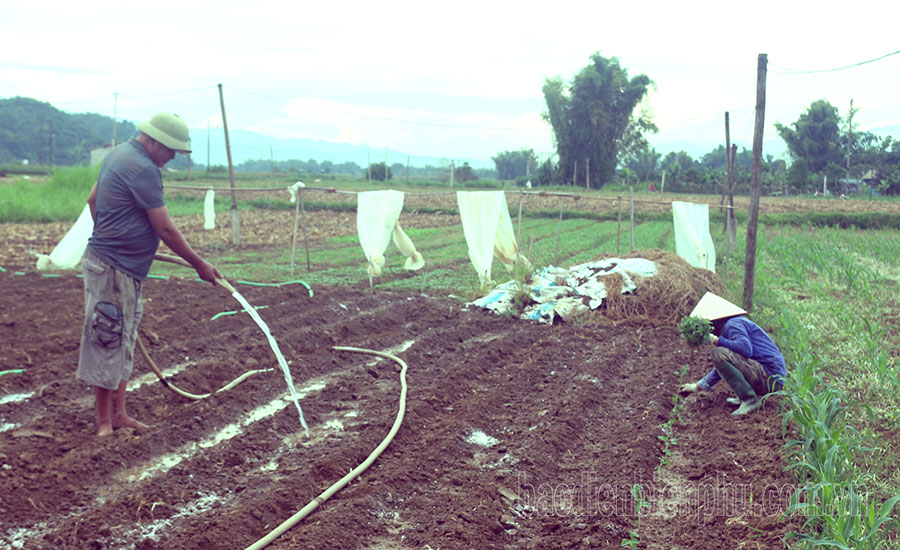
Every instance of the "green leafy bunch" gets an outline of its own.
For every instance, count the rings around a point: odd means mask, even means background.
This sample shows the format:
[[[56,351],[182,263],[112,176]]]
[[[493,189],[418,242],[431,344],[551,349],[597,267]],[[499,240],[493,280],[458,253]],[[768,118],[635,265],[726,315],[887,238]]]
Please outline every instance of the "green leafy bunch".
[[[709,320],[699,317],[685,316],[678,326],[678,330],[681,337],[685,339],[690,346],[697,347],[703,344],[707,339],[712,330],[712,324]]]

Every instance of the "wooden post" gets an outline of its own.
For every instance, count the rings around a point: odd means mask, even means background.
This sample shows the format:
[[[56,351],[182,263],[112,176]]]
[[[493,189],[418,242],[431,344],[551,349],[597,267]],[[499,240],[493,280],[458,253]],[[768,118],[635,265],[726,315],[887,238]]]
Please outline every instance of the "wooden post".
[[[729,116],[729,112],[725,111],[725,149],[726,159],[725,157],[726,179],[721,191],[721,197],[720,204],[724,206],[728,184],[728,179],[731,174],[731,166],[730,157],[731,153],[730,136]],[[726,216],[724,229],[727,231],[728,220]]]
[[[666,170],[663,170],[662,175],[661,181],[660,192],[663,193],[664,191],[665,182],[666,174]]]
[[[559,254],[561,234],[561,226],[563,215],[563,208],[564,198],[562,195],[560,198],[560,210],[558,226],[558,230],[556,248],[555,262],[553,263],[558,267],[559,265]]]
[[[633,189],[633,185],[629,185],[630,193],[630,204],[631,202],[630,211],[630,223],[631,247],[631,251],[634,251],[635,246],[634,245],[634,204]]]
[[[224,100],[223,94],[222,83],[218,84],[220,100],[220,104],[222,116],[228,165],[232,204],[231,207],[232,229],[232,241],[234,246],[240,246],[241,242],[239,216],[237,206],[234,177],[234,171],[232,159]]]
[[[298,193],[300,206],[301,216],[301,221],[303,229],[305,250],[306,256],[307,272],[311,271],[310,256],[309,248],[308,243],[308,234],[306,225],[305,220],[305,211],[303,193],[303,189],[301,188]]]
[[[572,183],[573,187],[577,187],[577,161],[574,161],[573,168],[573,181]]]
[[[290,274],[292,278],[294,277],[295,257],[296,244],[299,222],[299,215],[300,203],[299,198],[295,204],[295,215],[292,239],[291,258],[291,267]]]
[[[590,158],[586,158],[586,189],[590,189]]]
[[[735,168],[735,161],[737,153],[737,144],[732,144],[730,159],[731,164],[730,169],[730,176],[728,182],[728,197],[727,204],[729,208],[725,211],[731,224],[727,235],[728,241],[733,249],[736,247],[736,220],[734,212],[734,190]]]
[[[517,254],[516,263],[518,264],[519,251],[521,247],[521,227],[522,211],[524,192],[520,191],[519,201],[518,205],[517,230],[516,244],[517,248]]]
[[[729,112],[725,111],[725,138],[726,144],[725,148],[726,158],[726,180],[722,190],[722,197],[721,204],[725,205],[725,196],[729,189],[729,186],[732,175],[731,150],[730,137]],[[724,228],[726,235],[726,251],[724,268],[726,278],[728,273],[728,261],[731,242],[730,243],[731,225],[730,209],[724,209],[725,221]]]
[[[616,197],[617,213],[617,255],[620,255],[620,248],[621,226],[621,197]]]
[[[758,59],[756,107],[751,176],[751,190],[747,229],[743,299],[743,308],[748,311],[752,311],[755,275],[756,249],[762,166],[762,147],[764,127],[766,86],[767,54],[759,54]]]

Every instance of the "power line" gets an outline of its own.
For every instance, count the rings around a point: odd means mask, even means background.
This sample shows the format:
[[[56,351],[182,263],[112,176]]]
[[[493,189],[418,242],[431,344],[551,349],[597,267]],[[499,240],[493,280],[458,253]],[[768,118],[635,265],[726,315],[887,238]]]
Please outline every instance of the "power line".
[[[857,67],[863,65],[875,62],[900,53],[900,50],[898,50],[872,59],[843,66],[828,69],[812,70],[800,70],[781,67],[774,64],[769,64],[773,67],[776,67],[782,69],[782,71],[769,71],[778,74],[809,74],[839,71]]]
[[[126,99],[126,100],[151,98],[164,96],[186,94],[201,91],[206,91],[211,89],[215,89],[215,87],[204,87],[185,90],[166,92],[136,96],[132,96],[120,94],[118,96],[119,100]],[[94,100],[88,100],[68,102],[59,102],[58,105],[70,105],[91,103],[108,102],[108,99],[96,99]]]
[[[379,120],[418,126],[437,127],[461,129],[499,131],[524,132],[546,132],[547,129],[512,128],[508,127],[484,127],[439,123],[416,121],[356,113],[326,107],[305,105],[306,107],[317,110],[339,114],[350,117]],[[290,101],[282,98],[277,98],[263,94],[232,87],[229,89],[279,102],[288,102]]]

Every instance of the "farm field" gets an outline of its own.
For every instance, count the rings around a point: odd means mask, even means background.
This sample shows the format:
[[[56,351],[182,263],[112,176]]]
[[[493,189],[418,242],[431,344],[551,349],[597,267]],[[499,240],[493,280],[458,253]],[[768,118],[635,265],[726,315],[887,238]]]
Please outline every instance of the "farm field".
[[[800,527],[798,519],[779,519],[799,481],[788,471],[779,397],[750,419],[733,422],[724,384],[708,394],[679,401],[674,394],[680,382],[697,379],[709,368],[705,352],[692,357],[665,312],[632,321],[593,320],[548,326],[464,308],[458,297],[477,295],[457,215],[415,212],[411,195],[400,221],[428,261],[422,272],[403,273],[395,248],[385,274],[371,291],[355,232],[355,212],[307,211],[312,269],[307,273],[303,248],[297,248],[295,275],[289,274],[293,211],[242,211],[246,243],[239,252],[228,248],[227,214],[219,214],[217,230],[203,233],[198,216],[181,216],[175,221],[206,256],[219,255],[219,267],[229,279],[268,282],[302,279],[312,287],[236,285],[270,327],[289,363],[311,433],[306,439],[266,339],[246,314],[216,315],[240,306],[219,289],[193,281],[182,267],[157,266],[152,273],[177,276],[147,281],[142,335],[156,363],[172,370],[171,382],[194,393],[213,391],[247,370],[274,367],[221,394],[196,403],[169,392],[137,358],[129,403],[132,414],[153,426],[142,433],[123,428],[104,441],[94,437],[92,398],[74,375],[82,315],[82,281],[72,272],[49,278],[34,272],[32,251],[49,252],[69,224],[1,224],[0,370],[25,367],[25,373],[0,376],[0,541],[12,548],[247,548],[364,460],[386,435],[397,414],[400,382],[394,362],[334,350],[332,346],[353,346],[395,353],[409,365],[406,417],[394,441],[368,470],[272,544],[270,548],[621,548],[624,541],[640,542],[638,548],[781,548],[784,535]],[[798,326],[823,348],[815,355],[833,383],[853,362],[866,372],[845,391],[878,404],[877,426],[859,426],[881,449],[861,459],[875,493],[888,497],[900,484],[883,473],[897,450],[898,417],[892,416],[891,377],[896,381],[898,321],[889,304],[871,305],[900,285],[894,233],[773,227],[762,230],[756,320],[771,330],[792,363],[799,355]],[[617,222],[570,218],[525,218],[522,223],[522,249],[535,265],[568,265],[631,250],[625,215],[620,234]],[[645,211],[635,230],[635,249],[675,249],[671,224]],[[881,339],[877,349],[855,334],[861,319],[845,329],[825,321],[872,306],[869,330]],[[740,242],[724,284],[738,297],[743,250]],[[818,316],[818,295],[840,303]],[[831,340],[838,340],[844,357],[827,357]],[[849,420],[866,422],[860,411],[850,411]],[[547,209],[559,208],[559,198],[547,198]],[[509,277],[495,262],[494,278]],[[714,230],[722,264],[722,235]],[[514,225],[517,202],[509,200]]]

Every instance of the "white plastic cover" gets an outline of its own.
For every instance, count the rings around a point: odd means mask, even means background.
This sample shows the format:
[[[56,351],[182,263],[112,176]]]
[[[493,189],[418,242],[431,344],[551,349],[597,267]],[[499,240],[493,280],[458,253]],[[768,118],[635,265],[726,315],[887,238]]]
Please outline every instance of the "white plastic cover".
[[[357,212],[357,227],[360,243],[366,258],[369,263],[368,270],[371,276],[380,275],[385,261],[383,255],[392,237],[398,219],[403,206],[404,196],[403,192],[392,190],[360,192],[357,196],[358,203]]]
[[[470,191],[456,193],[464,234],[468,247],[469,258],[482,284],[490,284],[493,257],[495,253],[504,264],[514,265],[518,251],[504,192],[500,191]]]
[[[672,204],[677,254],[692,266],[706,269],[715,272],[716,254],[715,247],[709,231],[709,206],[705,204],[699,204],[675,201]]]
[[[393,231],[393,242],[398,248],[407,258],[404,264],[404,269],[409,270],[417,270],[422,268],[425,264],[423,255],[418,252],[415,246],[409,237],[403,230],[398,221],[394,226]]]
[[[36,268],[42,270],[73,269],[77,267],[83,255],[93,230],[93,220],[89,205],[85,205],[80,215],[74,224],[49,255],[37,254],[38,258]]]
[[[215,229],[215,214],[214,203],[215,193],[213,189],[209,189],[205,195],[204,204],[204,230],[210,230]]]

